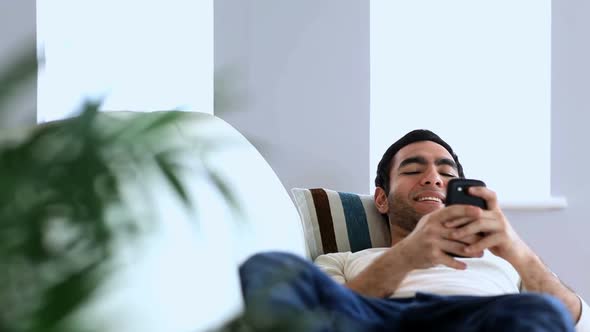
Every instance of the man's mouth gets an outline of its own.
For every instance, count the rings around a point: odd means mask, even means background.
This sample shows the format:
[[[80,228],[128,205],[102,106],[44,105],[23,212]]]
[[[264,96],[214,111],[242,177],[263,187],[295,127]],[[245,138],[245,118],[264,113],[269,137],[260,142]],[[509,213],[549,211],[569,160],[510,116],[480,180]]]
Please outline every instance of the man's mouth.
[[[437,197],[430,196],[426,196],[424,197],[420,197],[416,199],[419,202],[429,201],[436,202],[442,204],[444,203],[442,199]]]
[[[431,202],[440,204],[444,204],[445,202],[445,195],[441,193],[434,191],[426,191],[419,194],[414,197],[414,200],[418,202]]]

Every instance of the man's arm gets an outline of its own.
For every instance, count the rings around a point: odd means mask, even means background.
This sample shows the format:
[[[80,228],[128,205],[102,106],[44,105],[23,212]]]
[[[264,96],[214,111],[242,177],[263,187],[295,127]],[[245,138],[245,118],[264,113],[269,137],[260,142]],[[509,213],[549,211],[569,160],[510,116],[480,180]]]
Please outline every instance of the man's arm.
[[[404,278],[411,269],[406,262],[398,247],[394,246],[378,258],[353,279],[346,282],[345,286],[358,293],[367,296],[383,298],[391,296],[397,289]]]
[[[524,252],[522,257],[518,261],[513,263],[513,266],[520,275],[523,288],[528,291],[532,291],[546,293],[554,296],[560,299],[570,311],[575,322],[578,322],[580,318],[582,305],[579,297],[559,280],[532,250],[529,249]]]
[[[586,303],[576,294],[561,282],[557,276],[551,271],[533,251],[529,249],[528,253],[520,262],[513,265],[521,277],[521,290],[539,292],[550,294],[561,300],[571,314],[573,319],[576,324],[576,331],[581,332],[590,332],[590,309]]]
[[[466,248],[465,253],[488,249],[494,254],[508,261],[518,272],[526,289],[530,291],[536,291],[550,294],[560,299],[570,312],[576,323],[580,318],[582,305],[577,295],[560,282],[558,278],[550,271],[540,259],[524,242],[514,230],[501,210],[494,192],[484,187],[469,187],[469,193],[487,200],[488,210],[483,210],[480,219],[469,223],[459,221],[454,221],[446,223],[447,228],[457,228],[451,234],[451,238],[457,239],[467,236],[482,233],[486,235],[479,241]]]

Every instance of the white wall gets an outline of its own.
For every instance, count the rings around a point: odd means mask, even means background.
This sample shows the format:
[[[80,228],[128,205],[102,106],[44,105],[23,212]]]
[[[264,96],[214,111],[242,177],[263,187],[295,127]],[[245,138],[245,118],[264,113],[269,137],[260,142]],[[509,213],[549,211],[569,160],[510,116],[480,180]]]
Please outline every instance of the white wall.
[[[36,25],[35,20],[35,0],[7,0],[5,1],[0,1],[0,73],[3,73],[6,67],[12,64],[15,58],[19,55],[21,51],[29,51],[34,50],[35,46]],[[13,101],[5,106],[8,117],[0,116],[0,128],[7,128],[18,127],[35,123],[36,105],[36,79],[34,79],[24,87],[22,95],[15,97]]]
[[[369,185],[366,181],[369,159],[369,136],[367,131],[369,120],[368,77],[369,17],[369,2],[361,0],[303,1],[276,2],[269,0],[247,1],[215,0],[215,51],[216,70],[222,70],[227,63],[235,65],[232,69],[239,79],[233,81],[243,95],[236,112],[218,114],[240,130],[257,145],[277,173],[286,188],[324,186],[344,191],[367,192]],[[552,134],[552,195],[566,197],[569,205],[566,209],[549,212],[507,212],[508,216],[521,235],[563,280],[588,300],[590,295],[590,247],[588,243],[590,227],[586,188],[590,188],[590,178],[585,170],[590,163],[585,135],[590,118],[590,96],[587,92],[590,80],[590,3],[583,1],[568,2],[553,1]]]
[[[369,185],[365,179],[368,173],[369,143],[368,137],[369,121],[369,40],[368,2],[362,0],[309,0],[287,1],[261,0],[215,0],[215,62],[216,74],[225,73],[230,92],[240,96],[237,107],[223,110],[218,108],[220,99],[216,99],[215,114],[227,121],[247,136],[269,162],[286,188],[324,186],[340,190],[368,192]],[[229,89],[223,82],[216,82],[216,93],[221,89]]]

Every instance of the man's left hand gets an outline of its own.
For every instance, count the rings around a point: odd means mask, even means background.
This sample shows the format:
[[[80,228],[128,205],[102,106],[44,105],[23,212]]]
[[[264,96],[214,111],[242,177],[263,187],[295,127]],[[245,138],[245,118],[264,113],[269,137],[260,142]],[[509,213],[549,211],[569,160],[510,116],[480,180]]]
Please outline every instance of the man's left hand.
[[[451,235],[451,239],[458,240],[479,234],[485,235],[478,241],[465,248],[466,254],[483,251],[484,249],[488,249],[497,256],[501,257],[513,265],[526,258],[530,253],[530,249],[518,235],[514,230],[507,219],[504,215],[499,206],[495,192],[485,187],[469,187],[469,194],[482,198],[487,202],[488,210],[482,210],[481,218],[477,220],[467,223],[458,220],[445,223],[445,226],[451,228],[458,228]]]

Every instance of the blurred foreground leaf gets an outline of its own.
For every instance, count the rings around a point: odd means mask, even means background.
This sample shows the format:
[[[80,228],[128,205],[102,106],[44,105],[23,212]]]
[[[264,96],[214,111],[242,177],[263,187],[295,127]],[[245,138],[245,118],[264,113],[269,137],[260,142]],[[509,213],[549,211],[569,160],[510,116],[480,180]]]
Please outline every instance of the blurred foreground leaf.
[[[34,331],[80,331],[80,327],[70,324],[69,319],[93,298],[111,272],[111,261],[119,243],[131,243],[145,227],[146,220],[139,220],[126,205],[123,185],[145,185],[137,175],[144,170],[156,170],[187,207],[194,207],[180,175],[182,163],[176,158],[190,147],[162,144],[177,130],[176,125],[190,115],[182,112],[141,113],[120,117],[99,114],[99,103],[89,102],[84,105],[79,116],[66,120],[39,125],[21,141],[10,141],[0,145],[0,242],[0,305],[0,330],[9,332]],[[213,182],[224,197],[230,195],[229,187],[218,177]],[[153,204],[145,201],[145,209],[148,213]],[[115,206],[117,214],[110,213]]]
[[[18,57],[12,61],[14,63],[10,66],[5,68],[0,68],[0,114],[9,112],[11,111],[2,107],[6,101],[6,100],[14,96],[19,86],[28,81],[36,75],[38,66],[36,50],[34,46],[24,47],[24,51],[18,52]]]

